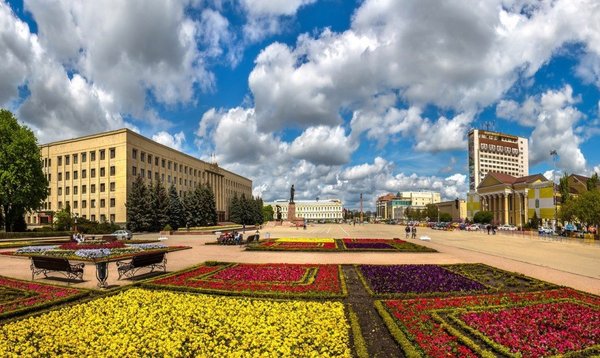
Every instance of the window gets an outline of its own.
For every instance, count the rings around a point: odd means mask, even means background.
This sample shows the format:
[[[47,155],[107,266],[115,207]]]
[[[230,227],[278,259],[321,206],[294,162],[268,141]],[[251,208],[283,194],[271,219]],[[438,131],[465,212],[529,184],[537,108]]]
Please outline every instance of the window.
[[[74,171],[73,174],[73,178],[74,180],[78,179],[78,171]]]
[[[182,179],[180,176],[179,181],[179,185],[182,185]]]
[[[70,163],[70,157],[69,155],[65,155],[65,165],[69,165]]]
[[[78,195],[78,186],[74,186],[73,189],[73,195]]]
[[[59,172],[58,175],[58,181],[62,181],[62,172]]]
[[[51,196],[51,189],[49,186],[48,191],[48,196]]]
[[[87,192],[87,187],[86,185],[82,185],[81,189],[82,193],[82,194],[86,194]]]
[[[132,166],[132,175],[135,176],[137,175],[137,168],[136,166]]]
[[[133,159],[137,159],[137,149],[132,149],[132,157]]]
[[[85,179],[87,176],[87,170],[83,169],[82,168],[81,175],[82,179]]]
[[[101,214],[100,217],[101,222],[106,222],[106,218],[105,214]]]
[[[59,196],[62,195],[62,187],[58,187],[58,194]]]
[[[116,156],[116,152],[115,148],[110,148],[109,151],[111,160],[112,158],[113,160]]]
[[[68,187],[65,187],[65,195],[70,195],[70,187],[66,186]]]
[[[162,168],[165,168],[165,162],[166,162],[164,158],[163,160],[162,158],[161,163]]]
[[[99,151],[100,156],[100,160],[105,160],[105,150],[103,149]]]
[[[164,182],[165,180],[165,174],[163,174],[165,173],[161,174],[161,181]]]
[[[100,170],[100,177],[105,177],[105,167],[101,167]]]
[[[152,177],[152,173],[149,169],[148,171],[148,175],[147,173],[148,179],[150,179],[151,181]]]
[[[115,221],[115,214],[110,214],[110,221],[113,222]]]
[[[171,175],[168,175],[168,183],[171,183]]]
[[[155,166],[158,166],[159,164],[159,158],[157,157],[155,157],[154,163],[155,161]]]
[[[51,167],[51,158],[48,158],[48,167]]]
[[[105,183],[101,183],[100,186],[100,192],[105,192]]]
[[[91,170],[91,178],[95,178],[96,176],[96,170],[97,169],[93,168]]]
[[[143,178],[145,178],[145,171],[144,169],[140,169],[140,176]]]
[[[177,163],[174,163],[173,167],[174,169],[172,170],[177,171]]]
[[[184,167],[184,172],[187,176],[188,172],[188,167],[186,167],[188,166]]]
[[[91,151],[90,154],[90,161],[95,161],[96,159],[96,153],[95,151]]]
[[[105,207],[105,199],[101,199],[100,202],[100,207],[103,208]]]
[[[92,214],[90,217],[91,222],[92,221],[96,221],[96,215]]]
[[[96,200],[94,199],[92,199],[90,205],[91,208],[95,208],[96,206]]]
[[[81,203],[81,205],[82,209],[87,208],[87,202],[86,200],[82,200]]]
[[[159,178],[159,173],[158,172],[154,172],[154,177],[157,181]]]
[[[92,194],[96,192],[96,186],[95,184],[91,184],[91,188],[90,188],[91,190],[90,191]]]
[[[73,159],[73,164],[78,164],[78,154],[74,154],[72,155]]]
[[[78,201],[74,201],[73,203],[73,207],[74,209],[78,209]]]
[[[147,161],[146,160],[146,153],[142,151],[140,155],[140,160],[143,162]]]
[[[172,164],[172,163],[170,160],[168,163],[168,169],[171,170]]]
[[[150,154],[148,154],[148,163],[151,164],[152,164],[152,155]]]
[[[87,153],[83,152],[82,154],[81,152],[81,160],[82,164],[84,162],[86,162],[87,158]]]
[[[112,192],[116,191],[115,190],[115,186],[116,188],[115,182],[111,182],[109,185],[111,193]]]
[[[58,166],[62,166],[62,156],[58,156],[57,159],[58,162]]]
[[[70,172],[65,172],[65,180],[70,180]]]
[[[110,201],[110,207],[114,207],[116,206],[116,202],[115,198],[111,198]]]
[[[110,176],[114,176],[116,172],[116,170],[115,166],[111,166],[110,169]]]
[[[62,201],[59,201],[58,204],[58,208],[59,210],[62,209],[63,205],[62,206]]]

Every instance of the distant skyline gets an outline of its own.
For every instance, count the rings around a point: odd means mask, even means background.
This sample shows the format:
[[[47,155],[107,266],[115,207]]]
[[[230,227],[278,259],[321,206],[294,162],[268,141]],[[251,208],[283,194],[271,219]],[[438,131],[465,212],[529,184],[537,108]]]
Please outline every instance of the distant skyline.
[[[173,148],[210,162],[213,154],[219,165],[254,180],[254,193],[269,201],[288,197],[290,185],[295,184],[297,200],[340,198],[347,209],[359,208],[360,193],[364,193],[365,210],[374,210],[376,197],[390,192],[424,190],[441,192],[443,199],[464,198],[468,190],[467,133],[472,128],[482,129],[486,123],[493,123],[493,130],[529,138],[530,174],[541,173],[552,180],[552,150],[558,153],[557,171],[589,175],[600,170],[600,4],[596,0],[578,1],[483,0],[478,2],[419,0],[378,1],[308,0],[273,1],[269,0],[187,1],[102,0],[89,2],[32,0],[0,2],[0,105],[14,112],[44,143],[126,127]]]

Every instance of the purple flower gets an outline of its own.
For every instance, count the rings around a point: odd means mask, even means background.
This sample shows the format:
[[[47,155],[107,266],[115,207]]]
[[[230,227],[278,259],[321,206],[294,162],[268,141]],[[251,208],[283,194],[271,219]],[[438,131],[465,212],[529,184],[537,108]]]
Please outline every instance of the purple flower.
[[[371,265],[361,265],[360,269],[368,284],[376,294],[397,293],[421,293],[486,290],[486,287],[482,284],[457,274],[449,271],[437,265],[393,265],[389,266]]]
[[[386,243],[378,242],[345,242],[345,245],[347,249],[395,249],[395,248]]]

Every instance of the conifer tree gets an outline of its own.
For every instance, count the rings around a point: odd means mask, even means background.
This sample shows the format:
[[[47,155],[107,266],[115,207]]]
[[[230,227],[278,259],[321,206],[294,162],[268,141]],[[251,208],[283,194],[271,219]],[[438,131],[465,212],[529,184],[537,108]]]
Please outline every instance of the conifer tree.
[[[237,195],[237,192],[234,192],[234,195],[230,202],[229,211],[230,211],[229,216],[229,220],[234,223],[241,224],[241,216],[240,205],[240,201]]]
[[[169,221],[169,225],[175,230],[185,225],[186,221],[185,213],[185,209],[181,200],[174,185],[172,183],[169,189],[168,213]]]
[[[201,201],[202,205],[202,215],[203,225],[208,226],[217,225],[218,217],[216,207],[216,202],[214,194],[210,186],[203,186],[202,191]]]
[[[168,209],[169,203],[169,199],[167,192],[165,188],[160,180],[156,180],[151,187],[150,196],[150,204],[151,224],[150,231],[161,231],[166,225],[169,221]]]
[[[129,192],[126,204],[127,210],[127,220],[128,218],[127,227],[133,231],[146,231],[150,229],[152,218],[151,220],[150,205],[150,196],[146,185],[143,179],[139,176],[137,176],[131,187],[131,191]]]

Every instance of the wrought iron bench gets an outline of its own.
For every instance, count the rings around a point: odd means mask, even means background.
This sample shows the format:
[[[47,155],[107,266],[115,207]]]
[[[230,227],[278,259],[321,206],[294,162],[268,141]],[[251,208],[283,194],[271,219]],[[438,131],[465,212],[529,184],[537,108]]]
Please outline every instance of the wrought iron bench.
[[[166,252],[161,252],[159,253],[141,254],[133,257],[131,261],[118,261],[116,262],[118,273],[118,277],[119,281],[123,276],[129,278],[133,277],[138,270],[145,267],[150,267],[152,273],[155,268],[161,268],[166,273]]]
[[[34,280],[36,274],[42,274],[46,277],[49,272],[60,272],[66,275],[67,278],[72,279],[79,279],[83,282],[83,269],[85,265],[84,263],[70,264],[68,260],[63,258],[45,257],[35,257],[31,257],[32,262],[30,267],[32,271],[32,280]]]

